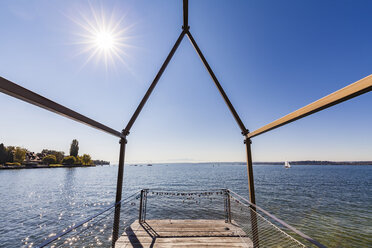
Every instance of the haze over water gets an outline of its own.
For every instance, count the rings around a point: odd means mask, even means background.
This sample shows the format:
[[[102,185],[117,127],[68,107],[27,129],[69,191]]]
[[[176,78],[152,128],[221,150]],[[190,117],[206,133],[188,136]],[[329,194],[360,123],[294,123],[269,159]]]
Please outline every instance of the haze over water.
[[[330,247],[368,247],[372,242],[372,198],[371,194],[372,184],[372,166],[293,166],[290,170],[277,165],[254,165],[257,204],[293,226]],[[32,243],[36,245],[51,233],[57,233],[69,225],[85,218],[103,209],[114,202],[117,170],[116,165],[90,168],[68,168],[0,171],[0,220],[0,247],[17,247]],[[229,188],[244,196],[247,196],[247,180],[245,165],[213,164],[156,164],[151,167],[145,166],[125,166],[124,194],[128,195],[142,188],[174,190],[197,190],[223,188]]]

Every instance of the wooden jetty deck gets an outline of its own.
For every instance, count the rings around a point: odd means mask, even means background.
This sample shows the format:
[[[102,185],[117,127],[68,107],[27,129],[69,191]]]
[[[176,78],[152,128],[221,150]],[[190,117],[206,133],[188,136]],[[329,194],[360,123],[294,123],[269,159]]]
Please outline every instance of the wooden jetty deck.
[[[246,235],[244,231],[237,225],[234,222],[226,224],[224,220],[177,220],[169,219],[167,220],[147,220],[143,223],[139,223],[138,220],[131,224],[117,241],[115,247],[118,248],[147,248],[145,247],[161,248],[178,247],[176,248],[217,247],[238,247],[253,248],[253,243]]]

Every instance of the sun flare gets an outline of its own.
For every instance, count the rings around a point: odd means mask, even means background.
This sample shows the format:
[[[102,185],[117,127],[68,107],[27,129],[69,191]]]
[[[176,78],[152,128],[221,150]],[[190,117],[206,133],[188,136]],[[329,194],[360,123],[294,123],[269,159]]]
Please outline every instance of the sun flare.
[[[129,26],[124,27],[124,14],[119,20],[112,11],[110,14],[101,9],[98,10],[90,6],[89,12],[81,13],[81,17],[78,19],[70,18],[78,25],[79,29],[76,35],[79,37],[79,41],[73,43],[81,46],[78,55],[85,54],[88,56],[83,66],[84,66],[93,60],[95,60],[97,64],[103,62],[107,71],[110,65],[116,66],[114,64],[118,61],[126,65],[125,61],[125,57],[127,57],[127,49],[125,49],[130,47],[127,41],[129,40],[128,31],[131,27]]]

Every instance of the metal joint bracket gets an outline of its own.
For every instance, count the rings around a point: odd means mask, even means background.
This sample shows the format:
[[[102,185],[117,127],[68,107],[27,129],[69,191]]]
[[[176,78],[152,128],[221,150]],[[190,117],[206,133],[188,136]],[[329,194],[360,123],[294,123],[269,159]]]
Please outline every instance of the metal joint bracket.
[[[246,128],[245,130],[240,133],[244,136],[247,136],[249,132],[248,128],[247,130]]]
[[[127,136],[129,135],[129,131],[128,131],[124,129],[123,128],[122,133],[125,137],[122,137],[119,142],[120,144],[124,143],[122,144],[127,144]]]
[[[244,144],[252,144],[252,143],[251,139],[246,137],[244,140]]]
[[[185,30],[183,31],[188,32],[190,28],[190,26],[182,26],[182,30]]]
[[[130,133],[128,130],[124,129],[123,128],[122,133],[123,135],[128,136]]]

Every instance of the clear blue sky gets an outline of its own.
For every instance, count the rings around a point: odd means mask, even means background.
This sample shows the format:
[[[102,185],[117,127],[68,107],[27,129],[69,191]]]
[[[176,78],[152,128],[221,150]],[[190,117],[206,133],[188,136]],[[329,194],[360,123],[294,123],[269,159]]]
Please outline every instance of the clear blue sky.
[[[189,21],[192,33],[246,126],[252,131],[290,112],[372,73],[372,1],[233,1],[189,0]],[[85,46],[75,44],[81,41],[82,29],[74,20],[84,24],[83,16],[90,16],[91,10],[87,1],[0,1],[0,75],[40,94],[118,130],[123,129],[181,31],[182,21],[182,0],[168,0],[91,1],[91,7],[108,15],[113,11],[115,17],[125,16],[119,28],[131,27],[125,32],[127,46],[123,47],[125,64],[118,62],[106,68],[102,60],[95,59],[84,65],[90,53],[79,54]],[[209,76],[189,42],[185,38],[131,131],[128,141],[126,161],[133,162],[222,161],[245,161],[243,141],[240,131]],[[329,160],[372,160],[372,93],[367,94],[253,139],[253,155],[255,161],[300,160],[304,159]],[[114,137],[0,93],[1,118],[0,125],[0,141],[8,145],[22,146],[36,152],[46,148],[67,151],[73,138],[80,140],[80,152],[92,154],[95,159],[118,161],[118,139]]]

